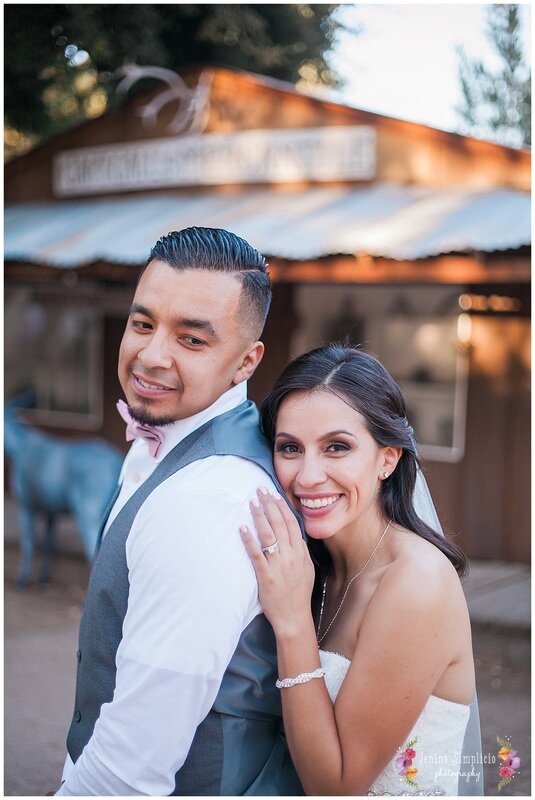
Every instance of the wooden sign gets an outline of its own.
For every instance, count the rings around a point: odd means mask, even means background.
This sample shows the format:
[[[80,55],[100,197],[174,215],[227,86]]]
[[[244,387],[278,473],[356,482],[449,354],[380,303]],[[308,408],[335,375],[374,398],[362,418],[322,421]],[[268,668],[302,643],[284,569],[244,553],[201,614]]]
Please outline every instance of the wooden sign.
[[[56,155],[53,162],[53,192],[60,197],[156,188],[232,184],[288,183],[306,181],[318,182],[337,180],[372,180],[376,173],[376,130],[369,126],[329,126],[320,128],[261,130],[244,131],[228,134],[215,133],[179,136],[153,140],[66,150]]]

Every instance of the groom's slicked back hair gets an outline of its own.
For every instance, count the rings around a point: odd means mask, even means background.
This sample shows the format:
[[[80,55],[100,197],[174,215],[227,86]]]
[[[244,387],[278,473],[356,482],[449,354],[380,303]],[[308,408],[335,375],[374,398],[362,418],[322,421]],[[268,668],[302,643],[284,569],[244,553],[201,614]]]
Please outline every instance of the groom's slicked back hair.
[[[174,268],[181,270],[193,269],[198,270],[226,272],[235,276],[242,283],[242,304],[243,310],[255,331],[255,336],[260,336],[270,307],[272,292],[267,263],[262,255],[245,240],[230,232],[223,229],[199,227],[192,227],[177,231],[171,232],[159,239],[152,249],[147,261],[147,265],[154,260],[163,262]]]

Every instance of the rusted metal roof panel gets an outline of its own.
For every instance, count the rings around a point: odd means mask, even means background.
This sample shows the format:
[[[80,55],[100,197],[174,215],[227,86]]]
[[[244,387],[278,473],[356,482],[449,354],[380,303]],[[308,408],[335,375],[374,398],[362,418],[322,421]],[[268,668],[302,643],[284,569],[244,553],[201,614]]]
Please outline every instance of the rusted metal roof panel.
[[[506,189],[468,190],[438,189],[377,183],[366,187],[317,188],[295,191],[263,189],[176,195],[156,194],[107,199],[71,200],[63,202],[15,205],[5,209],[4,245],[6,259],[28,261],[69,268],[100,260],[128,264],[143,263],[155,241],[167,232],[195,225],[226,228],[245,238],[264,254],[280,258],[302,260],[337,254],[363,254],[400,260],[413,260],[453,252],[481,251],[488,252],[518,248],[531,243],[529,194]]]

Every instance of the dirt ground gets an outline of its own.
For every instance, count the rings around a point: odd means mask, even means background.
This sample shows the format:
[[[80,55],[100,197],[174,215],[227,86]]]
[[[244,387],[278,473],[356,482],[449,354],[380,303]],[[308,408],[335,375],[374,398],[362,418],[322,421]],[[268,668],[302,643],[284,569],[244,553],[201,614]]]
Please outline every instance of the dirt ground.
[[[44,586],[30,585],[25,591],[14,588],[19,552],[13,546],[5,549],[5,638],[4,655],[5,717],[4,796],[29,796],[44,795],[58,786],[65,754],[65,737],[72,713],[78,628],[88,571],[85,561],[73,555],[55,556],[52,584]],[[530,640],[524,631],[478,627],[474,631],[474,648],[483,739],[486,796],[497,795],[498,769],[496,736],[509,737],[522,760],[521,767],[511,783],[501,791],[500,795],[528,796],[531,792],[530,681]]]

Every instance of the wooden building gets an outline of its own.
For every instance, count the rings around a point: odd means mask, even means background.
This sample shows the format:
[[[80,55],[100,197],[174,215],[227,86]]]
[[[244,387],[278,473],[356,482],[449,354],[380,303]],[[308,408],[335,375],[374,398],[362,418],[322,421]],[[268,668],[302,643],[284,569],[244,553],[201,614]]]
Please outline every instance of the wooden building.
[[[402,384],[421,447],[428,479],[444,524],[472,557],[529,561],[530,531],[530,154],[308,96],[281,82],[228,69],[195,69],[183,75],[186,83],[164,108],[160,89],[132,98],[120,108],[46,142],[5,166],[5,345],[6,395],[33,386],[38,401],[28,420],[62,436],[101,435],[125,447],[123,425],[114,408],[121,391],[116,376],[117,353],[136,279],[153,243],[168,231],[194,225],[226,228],[246,238],[269,258],[275,296],[264,338],[268,352],[250,387],[251,397],[260,400],[283,365],[296,354],[323,342],[348,337],[378,355]]]

